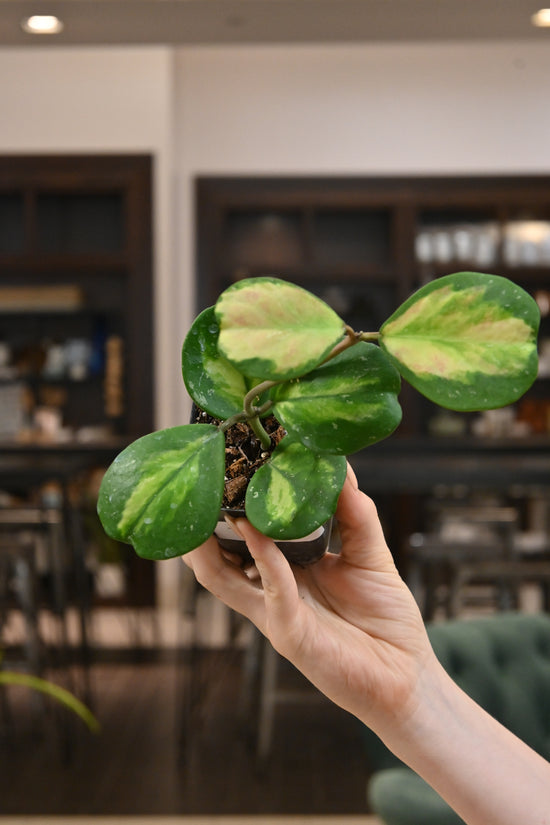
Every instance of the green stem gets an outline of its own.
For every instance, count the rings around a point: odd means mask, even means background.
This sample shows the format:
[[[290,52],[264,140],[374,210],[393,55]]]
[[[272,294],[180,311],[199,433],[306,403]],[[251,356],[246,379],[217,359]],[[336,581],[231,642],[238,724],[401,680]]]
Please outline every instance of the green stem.
[[[278,382],[267,380],[252,388],[247,394],[244,399],[244,411],[250,426],[264,448],[268,450],[271,446],[271,438],[265,430],[260,420],[259,413],[265,411],[265,404],[260,408],[254,406],[254,401],[261,396],[263,392],[275,386]]]
[[[261,396],[262,393],[277,385],[281,381],[265,380],[251,389],[244,397],[243,407],[246,414],[252,416],[258,414],[259,408],[254,407],[254,401]]]
[[[271,448],[271,439],[261,423],[259,416],[267,412],[272,405],[272,401],[267,401],[260,407],[254,406],[254,401],[266,390],[280,382],[273,381],[264,381],[249,391],[244,398],[243,407],[243,411],[235,415],[224,421],[218,427],[223,433],[236,423],[246,420],[265,450]]]
[[[248,419],[249,425],[260,442],[263,448],[267,450],[271,448],[271,439],[269,435],[264,428],[259,417],[257,415]]]
[[[246,420],[246,416],[244,412],[240,412],[223,421],[217,426],[222,432],[226,431],[237,423],[241,422]]]

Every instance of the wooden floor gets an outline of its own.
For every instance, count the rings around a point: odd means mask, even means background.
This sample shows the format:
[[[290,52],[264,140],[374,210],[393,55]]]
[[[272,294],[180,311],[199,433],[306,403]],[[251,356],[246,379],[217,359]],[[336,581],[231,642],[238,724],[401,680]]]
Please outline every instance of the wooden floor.
[[[71,724],[67,741],[66,713],[60,719],[52,707],[33,706],[28,693],[19,688],[8,688],[0,709],[1,733],[0,750],[0,815],[208,815],[303,814],[346,815],[367,813],[365,794],[367,772],[358,722],[320,697],[297,704],[289,703],[278,707],[270,760],[260,769],[253,750],[254,716],[250,710],[243,718],[239,712],[243,671],[242,652],[213,650],[200,655],[199,702],[185,717],[184,689],[189,670],[174,653],[135,661],[116,655],[92,665],[90,675],[94,709],[101,724],[101,733],[92,736],[81,723]],[[302,687],[301,677],[284,664],[284,677]],[[65,760],[63,742],[70,744],[69,758]]]

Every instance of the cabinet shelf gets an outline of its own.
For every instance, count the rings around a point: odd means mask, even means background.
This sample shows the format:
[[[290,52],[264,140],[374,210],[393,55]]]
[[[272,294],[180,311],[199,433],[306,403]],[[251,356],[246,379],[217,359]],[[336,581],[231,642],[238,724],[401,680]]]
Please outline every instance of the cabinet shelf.
[[[445,263],[428,263],[416,262],[416,270],[426,279],[428,275],[430,280],[452,273],[464,271],[482,271],[500,275],[520,284],[545,285],[550,284],[550,266],[529,266],[525,265],[511,266],[497,261],[480,265],[479,262],[450,259]]]
[[[37,275],[49,275],[50,273],[69,274],[76,269],[83,272],[103,271],[107,274],[116,274],[123,275],[128,272],[129,264],[127,257],[123,253],[107,254],[91,252],[86,254],[78,253],[63,254],[57,253],[43,253],[27,252],[19,254],[0,252],[0,266],[5,272],[22,273],[33,273]]]
[[[30,439],[28,450],[39,453],[42,436],[52,441],[80,433],[98,433],[127,441],[153,430],[152,295],[152,159],[147,155],[97,155],[0,156],[0,366],[6,378],[0,377],[0,392],[13,406],[4,405],[1,436],[11,436],[14,454],[18,448],[18,431]],[[128,602],[151,605],[155,602],[155,574],[148,569],[147,576],[137,578],[126,593]],[[64,445],[63,468],[82,465],[82,446],[73,438]],[[135,567],[133,558],[129,561],[131,577]],[[93,463],[97,464],[103,460],[99,451]]]
[[[41,323],[50,321],[71,321],[84,320],[92,318],[122,318],[124,314],[120,307],[112,306],[100,306],[96,304],[72,310],[61,308],[21,308],[13,309],[3,308],[0,301],[0,321],[24,321]]]
[[[395,283],[398,279],[398,274],[393,268],[367,264],[359,262],[338,265],[324,263],[296,266],[279,267],[275,270],[268,265],[258,266],[244,266],[231,269],[224,267],[220,268],[220,276],[224,283],[228,284],[250,277],[271,276],[298,282],[309,283],[329,281],[337,283],[341,281],[354,282],[367,282],[386,284]]]
[[[95,385],[99,382],[103,381],[103,376],[99,374],[88,375],[82,378],[71,378],[67,376],[54,376],[42,375],[39,373],[17,373],[7,376],[0,375],[0,385],[19,383],[35,386],[42,385],[49,386],[74,388],[78,389],[91,384]]]

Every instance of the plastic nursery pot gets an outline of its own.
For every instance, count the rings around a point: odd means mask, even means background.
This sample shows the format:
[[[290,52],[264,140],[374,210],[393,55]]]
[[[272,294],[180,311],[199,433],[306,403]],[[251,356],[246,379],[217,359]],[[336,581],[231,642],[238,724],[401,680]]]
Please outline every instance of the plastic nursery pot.
[[[290,563],[305,566],[315,563],[324,555],[329,546],[333,519],[329,520],[309,535],[299,539],[280,541],[275,542]],[[234,519],[246,518],[245,510],[222,509],[218,523],[215,531],[215,535],[220,545],[227,551],[240,556],[244,563],[251,562],[251,557],[245,542],[234,532],[230,525],[224,518],[225,513]]]

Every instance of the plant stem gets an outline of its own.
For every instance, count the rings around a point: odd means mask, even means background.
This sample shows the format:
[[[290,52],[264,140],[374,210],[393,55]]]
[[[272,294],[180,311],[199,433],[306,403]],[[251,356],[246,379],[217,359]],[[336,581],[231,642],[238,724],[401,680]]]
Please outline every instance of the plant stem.
[[[261,408],[254,407],[254,401],[265,391],[276,385],[279,382],[267,380],[252,388],[244,398],[244,409],[249,425],[265,449],[271,448],[271,438],[265,430],[260,420],[259,413],[267,411],[265,403]]]
[[[243,411],[227,419],[219,424],[219,429],[223,432],[227,431],[230,427],[239,422],[246,420],[265,450],[271,448],[271,438],[265,430],[261,423],[259,416],[267,412],[272,405],[272,401],[267,401],[260,407],[254,406],[254,401],[266,390],[280,382],[272,381],[264,381],[248,392],[244,399],[243,406]]]
[[[379,340],[380,336],[380,332],[356,332],[351,327],[346,325],[345,329],[346,333],[346,337],[335,346],[321,363],[323,365],[331,360],[350,347],[362,341],[370,341],[374,342]]]
[[[217,427],[223,432],[227,431],[230,428],[237,423],[241,422],[246,420],[246,416],[244,412],[240,412],[221,422]]]
[[[261,423],[259,416],[257,415],[247,420],[249,425],[259,440],[263,448],[267,450],[271,448],[271,439]]]

